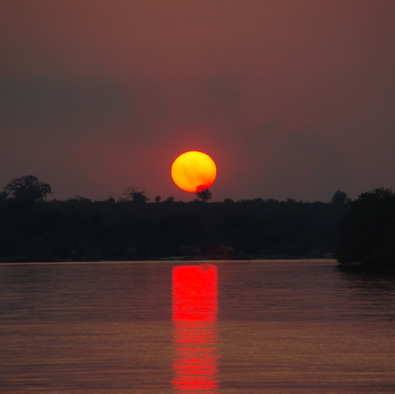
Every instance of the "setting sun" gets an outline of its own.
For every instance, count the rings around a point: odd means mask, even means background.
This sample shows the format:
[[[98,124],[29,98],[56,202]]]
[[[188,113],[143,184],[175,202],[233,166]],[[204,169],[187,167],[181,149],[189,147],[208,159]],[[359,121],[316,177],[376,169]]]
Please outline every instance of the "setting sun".
[[[211,157],[204,153],[196,151],[190,151],[182,154],[176,158],[171,167],[171,176],[175,184],[181,189],[187,192],[194,193],[208,188],[215,182],[217,170],[215,162],[211,158]]]

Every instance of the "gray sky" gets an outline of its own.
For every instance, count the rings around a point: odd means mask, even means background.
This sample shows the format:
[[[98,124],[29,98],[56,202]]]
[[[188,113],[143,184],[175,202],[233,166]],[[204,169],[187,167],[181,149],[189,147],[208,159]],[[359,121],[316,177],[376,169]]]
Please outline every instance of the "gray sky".
[[[178,189],[171,180],[170,169],[173,160],[186,150],[200,150],[210,155],[217,163],[219,177],[211,188],[213,200],[267,198],[329,201],[336,190],[342,189],[353,199],[365,191],[378,187],[395,188],[395,2],[391,0],[300,0],[203,0],[195,1],[57,0],[0,0],[0,166],[0,188],[15,178],[30,174],[51,185],[56,199],[66,199],[77,195],[100,200],[119,195],[127,187],[134,186],[145,190],[152,201],[156,195],[188,201],[196,197]]]

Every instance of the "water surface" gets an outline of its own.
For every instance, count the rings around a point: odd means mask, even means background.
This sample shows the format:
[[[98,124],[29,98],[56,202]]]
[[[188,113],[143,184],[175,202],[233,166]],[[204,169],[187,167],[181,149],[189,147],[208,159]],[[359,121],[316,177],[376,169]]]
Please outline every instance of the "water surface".
[[[245,393],[395,393],[395,281],[392,277],[361,275],[339,272],[332,260],[308,260],[280,261],[269,261],[76,263],[72,264],[0,264],[0,393],[11,393]]]

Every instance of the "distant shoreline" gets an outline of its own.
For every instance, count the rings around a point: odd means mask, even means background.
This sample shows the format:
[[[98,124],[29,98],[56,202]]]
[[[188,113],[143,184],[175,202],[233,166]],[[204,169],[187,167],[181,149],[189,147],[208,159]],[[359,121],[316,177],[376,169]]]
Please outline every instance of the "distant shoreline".
[[[1,262],[0,265],[35,265],[33,264],[42,265],[51,265],[62,264],[66,265],[83,264],[108,264],[106,263],[120,264],[133,263],[131,264],[150,263],[179,263],[186,262],[184,263],[205,262],[217,263],[224,262],[231,262],[229,263],[238,262],[263,262],[284,261],[290,262],[293,261],[297,262],[300,261],[325,261],[337,263],[336,259],[330,258],[289,258],[267,259],[262,259],[256,258],[258,259],[161,259],[153,260],[155,259],[139,260],[109,260],[87,261],[57,261],[47,262],[43,261],[29,262]]]

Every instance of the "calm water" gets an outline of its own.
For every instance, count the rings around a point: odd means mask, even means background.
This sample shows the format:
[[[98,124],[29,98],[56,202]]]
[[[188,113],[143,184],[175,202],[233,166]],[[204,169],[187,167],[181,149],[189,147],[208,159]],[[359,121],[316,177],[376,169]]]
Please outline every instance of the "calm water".
[[[0,265],[0,393],[175,393],[395,393],[395,279],[390,277],[364,276],[339,272],[334,261],[297,260],[293,261],[201,262],[151,262]]]

